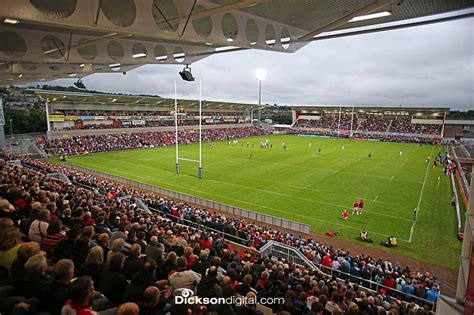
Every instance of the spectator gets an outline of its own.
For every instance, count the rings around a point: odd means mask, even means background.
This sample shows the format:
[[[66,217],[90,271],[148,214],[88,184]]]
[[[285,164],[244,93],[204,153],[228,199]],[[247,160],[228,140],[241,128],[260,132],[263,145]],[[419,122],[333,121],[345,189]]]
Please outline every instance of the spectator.
[[[88,276],[83,276],[73,282],[70,288],[71,299],[66,302],[61,311],[61,315],[98,315],[90,306],[89,302],[94,291],[94,285],[92,279]]]
[[[90,250],[86,258],[85,263],[81,269],[81,275],[86,275],[90,276],[95,283],[99,284],[99,277],[101,273],[105,268],[103,248],[100,246],[93,246]]]
[[[47,230],[49,225],[50,215],[49,211],[47,210],[42,210],[39,214],[37,219],[32,222],[30,227],[29,229],[28,236],[29,240],[34,241],[38,243],[41,243],[42,237],[46,235],[47,235]]]
[[[10,273],[13,262],[16,258],[18,249],[21,247],[21,236],[20,229],[16,227],[8,227],[0,231],[0,266],[6,268]]]
[[[139,244],[134,244],[130,247],[130,251],[129,255],[126,259],[123,268],[123,272],[127,278],[127,280],[130,280],[135,273],[143,269],[144,264],[142,259],[140,258],[141,252],[141,248]]]
[[[99,281],[97,287],[99,292],[101,292],[104,296],[108,298],[111,303],[116,306],[120,305],[123,299],[124,294],[127,287],[127,278],[120,272],[123,266],[125,261],[125,255],[121,253],[115,253],[110,259],[109,267],[102,271],[99,276]]]
[[[17,283],[22,282],[26,273],[25,268],[25,264],[30,257],[39,253],[40,253],[40,245],[35,242],[22,243],[17,252],[17,255],[12,264],[10,274],[11,278]]]
[[[186,269],[187,262],[184,257],[180,257],[177,261],[177,270],[169,275],[168,280],[173,289],[173,290],[186,288],[191,290],[195,292],[198,285],[202,277],[202,276],[194,271]]]
[[[148,258],[153,259],[156,263],[161,265],[163,262],[163,256],[164,246],[158,242],[158,237],[153,235],[150,239],[150,244],[147,245],[145,250],[145,254]]]
[[[46,252],[48,258],[52,257],[52,255],[56,247],[61,241],[64,237],[61,233],[62,225],[61,221],[57,220],[48,225],[47,232],[47,234],[42,236],[41,243],[41,250],[45,252]]]
[[[51,314],[59,314],[63,306],[71,297],[71,292],[70,283],[74,276],[74,265],[72,260],[67,259],[63,259],[58,261],[54,267],[53,272],[53,278],[52,282],[48,285],[48,298],[41,302]]]

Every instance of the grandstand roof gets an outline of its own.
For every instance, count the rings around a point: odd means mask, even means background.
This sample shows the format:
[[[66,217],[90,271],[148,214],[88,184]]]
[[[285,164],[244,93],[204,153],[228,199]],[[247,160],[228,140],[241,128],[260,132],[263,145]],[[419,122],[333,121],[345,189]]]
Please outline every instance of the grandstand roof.
[[[50,104],[68,104],[72,105],[87,104],[102,106],[109,105],[121,105],[125,106],[129,105],[140,106],[156,106],[174,109],[175,100],[167,98],[149,96],[131,95],[103,94],[56,91],[42,90],[32,90],[39,96]],[[215,110],[222,109],[242,111],[252,109],[265,107],[267,105],[261,105],[241,103],[234,103],[202,100],[202,105],[203,109],[211,109]],[[178,106],[186,108],[199,108],[199,100],[194,100],[178,99]]]
[[[145,64],[180,63],[189,64],[213,54],[248,49],[258,49],[290,53],[294,52],[312,41],[426,24],[472,16],[473,0],[344,0],[311,1],[233,0],[185,0],[175,1],[153,0],[63,0],[59,1],[33,0],[2,0],[0,11],[0,83],[6,84],[74,77],[79,78],[98,72],[119,72],[129,71]],[[385,13],[377,18],[353,21],[352,19],[375,13]]]
[[[371,113],[382,112],[391,112],[395,113],[406,112],[415,113],[420,112],[420,113],[424,112],[443,113],[449,113],[449,107],[442,108],[438,107],[401,107],[369,106],[354,106],[354,111],[362,113],[367,112]],[[294,110],[304,112],[318,112],[323,111],[334,112],[338,112],[341,107],[343,111],[352,111],[353,105],[316,105],[312,106],[288,106]]]

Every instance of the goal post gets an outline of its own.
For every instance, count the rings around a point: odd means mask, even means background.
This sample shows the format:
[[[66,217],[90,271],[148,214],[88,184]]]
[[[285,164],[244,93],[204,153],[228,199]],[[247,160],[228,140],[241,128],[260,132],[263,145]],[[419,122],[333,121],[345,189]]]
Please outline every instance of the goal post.
[[[179,157],[179,145],[178,122],[178,112],[177,89],[177,83],[175,80],[175,131],[176,163],[176,174],[179,175],[180,173],[180,160],[198,163],[198,178],[203,178],[202,157],[202,84],[200,79],[199,84],[199,160],[184,158]]]

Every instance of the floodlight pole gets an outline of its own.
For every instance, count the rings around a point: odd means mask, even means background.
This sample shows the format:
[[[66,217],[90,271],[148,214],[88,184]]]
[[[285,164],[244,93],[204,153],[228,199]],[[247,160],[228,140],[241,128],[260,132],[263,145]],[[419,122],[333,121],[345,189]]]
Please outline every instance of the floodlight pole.
[[[199,100],[199,163],[198,176],[201,180],[203,176],[202,161],[202,84],[200,79],[199,84],[200,93]]]
[[[175,91],[175,137],[176,155],[176,174],[180,174],[179,155],[178,133],[177,112],[177,84],[175,80],[175,87],[174,85]]]
[[[261,107],[260,109],[261,101],[261,87],[262,81],[263,80],[259,79],[259,96],[258,104],[259,106],[258,111],[258,115],[259,125],[261,121]]]

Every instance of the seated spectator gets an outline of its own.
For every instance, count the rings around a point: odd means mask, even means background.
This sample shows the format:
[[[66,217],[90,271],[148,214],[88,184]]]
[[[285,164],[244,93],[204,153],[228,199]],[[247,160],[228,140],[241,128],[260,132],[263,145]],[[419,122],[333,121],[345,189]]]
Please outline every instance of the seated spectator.
[[[139,305],[140,311],[140,315],[163,315],[165,314],[163,310],[159,308],[160,300],[160,291],[157,287],[153,286],[148,286],[150,287],[146,288],[143,294],[143,300]]]
[[[163,258],[164,246],[158,242],[158,237],[153,235],[150,239],[150,244],[147,245],[145,249],[145,255],[149,258],[154,260],[157,264],[161,265],[163,262]]]
[[[135,273],[143,269],[144,264],[142,259],[140,258],[141,252],[141,246],[138,244],[133,244],[130,248],[130,252],[128,257],[126,259],[122,270],[124,274],[127,278],[127,280],[130,280]]]
[[[26,273],[25,268],[25,264],[30,257],[39,253],[40,253],[40,245],[35,242],[29,242],[21,244],[21,245],[17,252],[17,255],[12,264],[10,274],[11,278],[17,283],[19,283],[23,280]]]
[[[10,273],[13,262],[16,258],[18,249],[21,247],[21,233],[19,228],[15,227],[8,227],[0,231],[0,266],[6,268]]]
[[[125,293],[124,300],[128,302],[134,302],[138,303],[142,300],[144,291],[147,287],[151,286],[156,285],[156,276],[155,278],[156,263],[151,259],[147,259],[144,264],[143,268],[135,273],[133,275]]]
[[[109,234],[105,233],[102,233],[98,235],[97,240],[97,245],[101,247],[103,251],[103,256],[106,257],[107,257],[109,250],[108,246],[109,242]]]
[[[30,227],[29,229],[28,236],[29,240],[34,241],[38,243],[41,243],[42,237],[46,235],[47,235],[47,230],[49,225],[50,215],[49,211],[47,210],[42,210],[39,214],[38,218],[32,222]]]
[[[246,274],[243,279],[243,282],[237,286],[236,291],[240,296],[246,296],[247,294],[248,293],[253,291],[252,287],[251,289],[252,280],[253,280],[251,275],[250,274]]]
[[[98,291],[108,298],[113,305],[118,306],[122,302],[125,291],[127,287],[127,279],[121,272],[123,266],[125,261],[125,255],[121,253],[117,253],[112,256],[110,260],[109,267],[105,269],[100,273],[99,277],[99,281],[97,286]]]
[[[162,279],[168,279],[169,274],[177,269],[177,256],[175,252],[169,252],[165,261],[161,266],[159,270],[159,278]]]
[[[215,266],[211,266],[208,270],[207,275],[202,278],[199,283],[197,289],[197,295],[200,297],[215,297],[220,296],[222,292],[221,288],[217,279],[217,267]]]
[[[100,273],[105,269],[103,249],[99,246],[93,246],[90,250],[86,258],[85,263],[81,269],[80,272],[81,275],[87,275],[91,277],[94,283],[98,283]]]
[[[208,259],[210,251],[206,249],[207,250],[201,250],[200,253],[200,258],[198,262],[192,267],[192,270],[196,272],[201,274],[201,276],[204,276],[206,271],[211,265],[210,261]]]
[[[61,311],[61,315],[97,315],[98,313],[93,310],[89,303],[93,293],[94,293],[94,285],[92,279],[88,276],[82,276],[73,282],[70,287],[70,291],[71,299],[66,302]]]
[[[18,285],[19,292],[27,298],[34,297],[41,301],[48,298],[48,287],[49,279],[46,274],[46,271],[48,267],[46,256],[41,252],[30,257],[25,264],[25,274],[22,281]]]
[[[47,229],[47,234],[42,236],[41,242],[41,246],[40,246],[42,251],[46,252],[48,258],[51,258],[55,248],[61,241],[64,237],[61,233],[62,225],[61,221],[57,220],[51,223],[50,223]]]
[[[53,279],[48,288],[48,299],[42,302],[45,308],[52,314],[59,314],[64,304],[71,298],[71,294],[70,283],[74,276],[74,265],[72,260],[66,259],[61,259],[55,264],[53,271]]]
[[[201,274],[195,272],[195,271],[186,269],[187,262],[184,257],[180,257],[177,261],[177,271],[173,272],[168,276],[168,280],[173,289],[173,290],[186,288],[191,290],[195,292],[198,285],[202,277]]]
[[[111,245],[110,250],[107,255],[107,262],[110,262],[111,258],[115,255],[124,251],[125,247],[125,240],[121,238],[118,238],[113,241]]]
[[[125,303],[119,306],[115,314],[118,315],[139,315],[140,311],[140,310],[137,304],[136,303],[128,302],[129,303]]]

